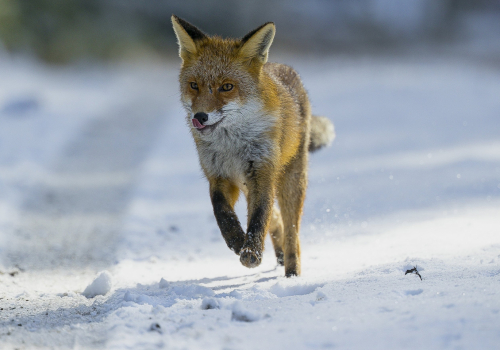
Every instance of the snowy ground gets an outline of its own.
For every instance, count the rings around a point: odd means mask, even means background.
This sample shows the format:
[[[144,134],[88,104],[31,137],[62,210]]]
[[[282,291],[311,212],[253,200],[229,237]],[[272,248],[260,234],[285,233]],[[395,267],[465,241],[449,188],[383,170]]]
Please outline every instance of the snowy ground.
[[[303,276],[285,280],[283,268],[276,266],[270,242],[261,267],[251,270],[241,267],[238,257],[227,249],[212,214],[207,184],[201,175],[194,146],[184,122],[177,91],[177,64],[105,67],[96,64],[54,69],[29,60],[0,57],[0,349],[157,349],[499,349],[500,331],[500,68],[453,56],[293,58],[274,55],[271,59],[292,64],[301,74],[310,93],[315,113],[328,116],[336,123],[337,139],[332,147],[310,157],[310,182],[302,226]],[[405,272],[416,265],[423,279]],[[245,203],[238,203],[238,213],[244,222]],[[95,284],[91,284],[100,271],[106,271]]]

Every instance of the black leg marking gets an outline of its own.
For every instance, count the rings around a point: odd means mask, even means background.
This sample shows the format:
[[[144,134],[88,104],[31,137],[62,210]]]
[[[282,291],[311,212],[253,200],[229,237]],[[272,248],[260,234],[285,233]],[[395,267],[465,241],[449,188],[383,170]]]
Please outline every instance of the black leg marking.
[[[283,251],[276,253],[277,259],[277,261],[278,265],[283,266],[284,266],[284,255]]]
[[[215,216],[219,227],[228,247],[237,254],[239,254],[244,243],[244,239],[245,235],[240,223],[236,215],[223,194],[223,193],[216,191],[212,194],[212,202]]]
[[[254,212],[250,220],[247,231],[249,236],[249,239],[255,239],[262,238],[258,236],[263,236],[264,224],[264,216],[265,212],[263,208],[261,207],[257,207]]]

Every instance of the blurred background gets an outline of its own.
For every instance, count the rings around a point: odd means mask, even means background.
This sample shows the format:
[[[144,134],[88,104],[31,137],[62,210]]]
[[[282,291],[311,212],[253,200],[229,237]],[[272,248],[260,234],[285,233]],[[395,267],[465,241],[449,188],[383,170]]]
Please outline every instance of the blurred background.
[[[86,58],[110,59],[142,57],[146,55],[168,56],[176,53],[176,46],[169,18],[173,13],[195,24],[208,33],[226,36],[242,36],[255,27],[267,21],[274,21],[278,29],[278,37],[273,48],[327,52],[363,52],[367,50],[384,50],[419,45],[461,43],[480,40],[482,44],[496,42],[497,48],[500,41],[500,0],[347,0],[314,0],[302,1],[280,0],[229,1],[219,0],[150,0],[146,1],[128,0],[0,0],[0,41],[6,51],[33,55],[47,62],[64,63]]]

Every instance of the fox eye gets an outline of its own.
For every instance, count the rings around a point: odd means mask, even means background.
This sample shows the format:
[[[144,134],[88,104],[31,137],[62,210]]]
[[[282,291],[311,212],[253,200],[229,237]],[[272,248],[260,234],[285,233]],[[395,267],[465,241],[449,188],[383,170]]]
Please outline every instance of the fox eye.
[[[192,82],[191,81],[190,86],[193,90],[198,90],[198,86],[196,82]]]
[[[229,83],[225,83],[227,84],[223,84],[221,88],[221,91],[231,91],[233,89],[234,85]]]

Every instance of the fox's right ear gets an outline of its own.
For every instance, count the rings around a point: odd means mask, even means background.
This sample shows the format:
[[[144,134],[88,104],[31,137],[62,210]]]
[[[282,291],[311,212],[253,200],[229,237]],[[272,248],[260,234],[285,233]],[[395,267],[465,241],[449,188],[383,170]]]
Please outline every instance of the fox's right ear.
[[[176,35],[179,46],[179,56],[184,60],[188,59],[191,55],[195,55],[197,51],[195,41],[203,39],[207,37],[204,33],[193,25],[182,19],[174,15],[172,15],[171,19],[173,26],[174,31]]]

